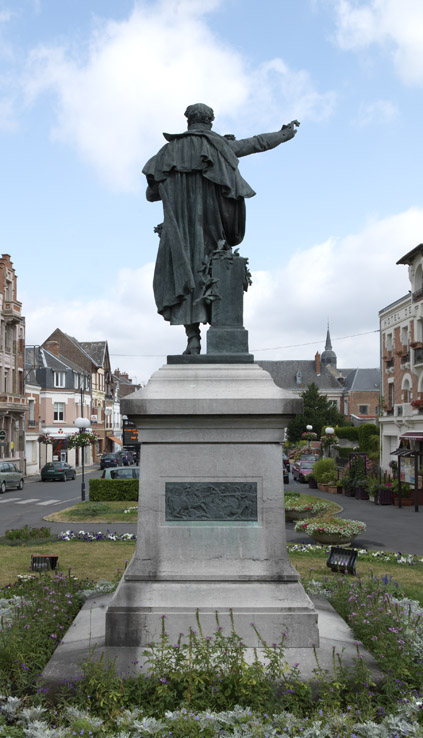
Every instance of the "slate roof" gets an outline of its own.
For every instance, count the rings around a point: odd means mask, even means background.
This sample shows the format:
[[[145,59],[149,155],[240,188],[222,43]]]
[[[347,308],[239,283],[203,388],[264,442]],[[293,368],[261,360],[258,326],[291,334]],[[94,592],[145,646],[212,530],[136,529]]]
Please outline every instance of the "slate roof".
[[[84,350],[92,359],[99,367],[103,367],[104,365],[106,355],[107,343],[106,341],[98,341],[96,342],[79,342],[79,344]]]
[[[259,361],[254,362],[270,373],[276,385],[285,389],[295,391],[299,393],[305,390],[311,383],[315,383],[320,390],[341,390],[342,388],[340,384],[334,376],[325,367],[321,367],[321,373],[316,375],[315,360]],[[301,372],[302,378],[302,384],[297,384],[296,378],[297,372]]]
[[[356,369],[352,371],[346,376],[344,384],[345,389],[349,391],[378,391],[380,387],[380,370],[377,368],[371,368],[367,369],[363,368],[361,369]]]
[[[43,347],[37,346],[25,346],[25,364],[34,368],[49,368],[55,371],[62,371],[67,368],[69,368],[78,373],[86,374],[87,372],[75,363],[63,356],[57,356]]]

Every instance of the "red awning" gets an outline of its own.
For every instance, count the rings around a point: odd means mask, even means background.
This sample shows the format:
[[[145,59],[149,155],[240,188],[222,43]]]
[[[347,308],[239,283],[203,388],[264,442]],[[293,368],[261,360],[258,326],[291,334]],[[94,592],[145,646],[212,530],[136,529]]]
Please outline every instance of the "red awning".
[[[423,432],[407,432],[399,437],[401,438],[399,439],[412,440],[422,440],[423,442]]]

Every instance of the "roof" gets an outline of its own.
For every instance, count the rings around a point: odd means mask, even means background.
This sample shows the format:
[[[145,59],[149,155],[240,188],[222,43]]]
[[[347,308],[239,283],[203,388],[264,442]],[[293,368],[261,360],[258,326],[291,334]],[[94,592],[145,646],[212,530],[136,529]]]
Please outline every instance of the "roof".
[[[76,372],[80,373],[87,374],[86,370],[85,370],[73,362],[62,355],[58,356],[41,346],[25,346],[25,364],[34,368],[34,369],[47,368],[57,371],[63,371],[69,368]]]
[[[292,390],[298,392],[304,391],[310,384],[315,383],[320,390],[342,390],[341,386],[335,377],[325,367],[321,367],[321,373],[317,375],[314,360],[288,360],[284,361],[258,361],[254,362],[270,373],[276,385],[282,388]],[[298,384],[296,379],[298,371],[301,373],[302,383]]]
[[[358,368],[353,370],[345,377],[344,388],[349,391],[379,391],[380,387],[380,372],[379,368],[361,369]]]
[[[105,362],[107,347],[107,341],[98,341],[96,342],[79,342],[79,344],[90,357],[98,366],[103,367]]]
[[[423,253],[423,244],[420,244],[414,248],[409,252],[402,257],[396,262],[397,266],[401,264],[408,265],[412,264],[418,254]]]

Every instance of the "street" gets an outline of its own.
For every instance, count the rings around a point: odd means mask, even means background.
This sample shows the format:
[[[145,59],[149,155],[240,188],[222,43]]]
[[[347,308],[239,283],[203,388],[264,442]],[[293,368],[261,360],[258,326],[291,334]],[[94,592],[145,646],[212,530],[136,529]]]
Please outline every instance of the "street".
[[[64,508],[70,507],[81,500],[81,473],[78,472],[75,480],[59,481],[35,482],[31,481],[24,484],[24,490],[9,490],[0,497],[0,535],[4,535],[6,530],[20,528],[26,525],[33,527],[49,526],[53,528],[53,524],[43,521],[43,517]],[[85,472],[86,494],[88,500],[88,486],[89,478],[95,477],[99,478],[101,474],[100,469],[96,469]],[[66,528],[65,524],[56,524],[54,532]]]

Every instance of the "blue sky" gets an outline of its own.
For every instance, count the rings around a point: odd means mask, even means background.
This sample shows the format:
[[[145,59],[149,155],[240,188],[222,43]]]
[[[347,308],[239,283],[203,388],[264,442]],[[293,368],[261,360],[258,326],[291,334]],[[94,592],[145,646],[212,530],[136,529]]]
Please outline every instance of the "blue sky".
[[[242,159],[239,169],[258,195],[247,202],[247,232],[240,252],[250,260],[254,283],[245,300],[245,324],[250,333],[250,349],[261,359],[311,358],[323,349],[328,318],[339,366],[376,366],[378,362],[378,310],[408,291],[407,270],[394,262],[423,240],[422,136],[423,40],[423,3],[419,0],[139,0],[0,0],[0,233],[2,253],[10,253],[19,278],[19,295],[27,321],[27,343],[41,343],[57,326],[83,340],[108,339],[113,365],[144,382],[169,353],[180,353],[184,347],[183,328],[171,327],[156,314],[150,283],[158,242],[152,228],[161,220],[161,205],[146,203],[142,165],[163,145],[162,131],[183,131],[186,123],[183,113],[188,104],[203,101],[215,109],[214,130],[242,137],[276,129],[296,117],[302,123],[295,139],[272,151]]]

